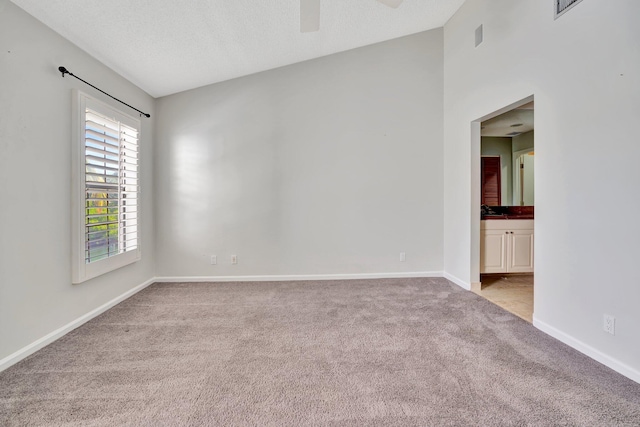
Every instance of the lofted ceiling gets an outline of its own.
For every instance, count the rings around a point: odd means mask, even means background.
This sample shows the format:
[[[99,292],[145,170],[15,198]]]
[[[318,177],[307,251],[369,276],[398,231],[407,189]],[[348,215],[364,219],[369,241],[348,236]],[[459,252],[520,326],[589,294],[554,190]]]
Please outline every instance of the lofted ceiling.
[[[300,0],[21,0],[11,0],[16,4],[54,30],[153,96],[158,97],[371,44],[443,26],[465,0],[404,0],[396,10],[374,0],[321,0],[320,31],[309,33],[300,33]],[[81,64],[60,64],[68,67],[72,72],[82,75]]]

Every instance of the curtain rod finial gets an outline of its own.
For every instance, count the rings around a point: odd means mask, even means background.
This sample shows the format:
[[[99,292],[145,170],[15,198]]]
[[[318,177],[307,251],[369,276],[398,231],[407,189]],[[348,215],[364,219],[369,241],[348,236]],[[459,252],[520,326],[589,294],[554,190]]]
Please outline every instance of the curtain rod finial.
[[[64,77],[66,73],[71,73],[63,66],[59,66],[58,69],[62,74],[62,77]]]

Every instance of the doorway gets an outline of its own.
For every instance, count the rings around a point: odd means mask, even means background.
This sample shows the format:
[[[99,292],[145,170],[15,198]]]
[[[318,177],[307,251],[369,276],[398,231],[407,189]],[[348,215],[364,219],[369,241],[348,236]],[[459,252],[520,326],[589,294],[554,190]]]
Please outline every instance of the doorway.
[[[472,178],[472,218],[472,281],[476,278],[472,291],[531,323],[533,318],[534,294],[535,175],[534,166],[535,151],[534,140],[534,102],[531,96],[484,117],[472,123]]]

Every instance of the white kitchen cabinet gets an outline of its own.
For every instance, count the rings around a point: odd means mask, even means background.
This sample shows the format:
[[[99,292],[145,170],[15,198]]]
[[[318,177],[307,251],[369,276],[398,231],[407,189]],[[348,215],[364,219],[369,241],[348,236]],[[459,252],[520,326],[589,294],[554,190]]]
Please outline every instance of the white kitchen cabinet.
[[[534,226],[534,220],[524,220],[511,219],[507,220],[481,220],[481,273],[485,274],[492,273],[524,273],[533,272],[534,268],[533,260]]]
[[[481,235],[481,273],[507,273],[507,246],[509,235],[503,230],[482,230]]]

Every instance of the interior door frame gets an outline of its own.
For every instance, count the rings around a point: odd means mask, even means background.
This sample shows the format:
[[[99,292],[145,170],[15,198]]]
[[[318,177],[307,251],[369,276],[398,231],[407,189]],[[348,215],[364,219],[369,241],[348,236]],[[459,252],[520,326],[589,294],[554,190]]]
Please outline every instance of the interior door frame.
[[[470,227],[470,242],[471,246],[470,261],[470,278],[472,290],[479,290],[480,286],[480,238],[481,202],[481,123],[534,101],[534,94],[526,97],[495,111],[485,115],[471,122],[470,158],[471,162]]]

